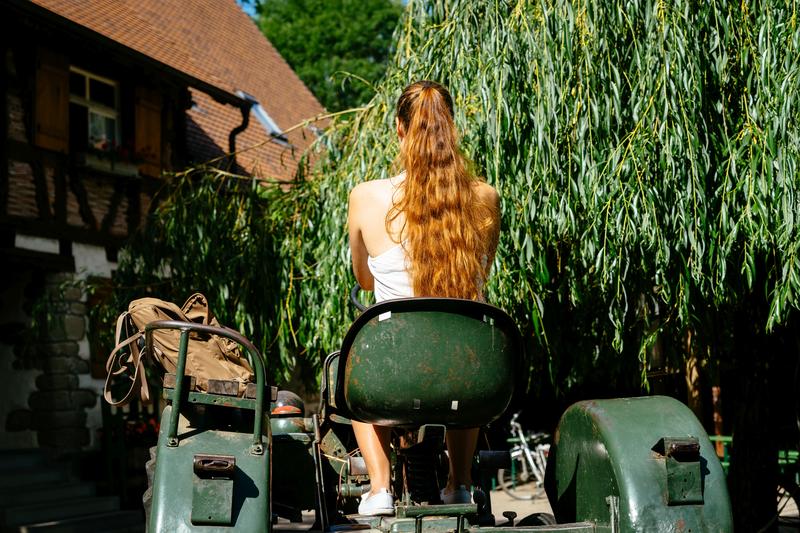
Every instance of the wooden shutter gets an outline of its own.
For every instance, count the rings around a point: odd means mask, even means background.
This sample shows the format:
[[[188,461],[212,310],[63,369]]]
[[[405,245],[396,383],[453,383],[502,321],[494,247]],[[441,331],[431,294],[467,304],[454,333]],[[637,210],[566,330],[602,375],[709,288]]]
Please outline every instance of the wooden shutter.
[[[137,156],[143,160],[139,167],[141,174],[153,176],[160,176],[162,168],[161,156],[162,152],[161,148],[162,126],[161,120],[162,112],[162,101],[161,94],[156,91],[138,87],[135,96],[135,149]]]
[[[66,153],[69,145],[69,64],[66,56],[40,48],[38,52],[36,75],[36,91],[34,108],[35,126],[34,142],[38,146],[43,148]]]

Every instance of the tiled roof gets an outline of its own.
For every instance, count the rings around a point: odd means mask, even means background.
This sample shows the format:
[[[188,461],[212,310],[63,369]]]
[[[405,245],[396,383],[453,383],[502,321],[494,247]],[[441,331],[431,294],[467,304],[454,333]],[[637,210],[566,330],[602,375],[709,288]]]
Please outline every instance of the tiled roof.
[[[233,0],[30,0],[40,6],[214,87],[232,94],[242,90],[255,98],[283,130],[325,111],[313,95],[250,19]],[[217,156],[228,149],[228,136],[231,130],[241,123],[241,112],[233,106],[222,104],[207,96],[208,89],[194,85],[191,92],[195,106],[187,112],[187,137],[191,155],[197,162]],[[240,167],[263,176],[273,176],[285,179],[293,174],[295,166],[293,152],[297,156],[313,140],[314,134],[304,127],[287,135],[293,150],[272,141],[259,121],[251,115],[249,127],[236,138],[237,150],[258,144],[266,143],[257,149],[246,151],[237,157]]]
[[[166,25],[154,24],[147,18],[142,16],[136,2],[113,0],[29,0],[33,3],[70,21],[111,39],[118,43],[221,90],[233,94],[235,90],[232,84],[219,78],[205,65],[201,58],[196,57],[186,43],[172,33]]]

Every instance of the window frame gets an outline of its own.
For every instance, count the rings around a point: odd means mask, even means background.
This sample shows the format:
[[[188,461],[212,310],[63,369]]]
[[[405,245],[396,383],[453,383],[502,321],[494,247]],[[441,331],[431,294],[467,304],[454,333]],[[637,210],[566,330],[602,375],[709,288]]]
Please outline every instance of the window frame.
[[[90,120],[90,112],[104,117],[113,119],[115,124],[114,129],[114,135],[115,141],[114,146],[106,150],[111,152],[122,147],[121,129],[120,92],[120,83],[112,79],[93,73],[82,68],[70,65],[69,70],[69,74],[76,73],[84,76],[84,96],[82,97],[73,94],[71,89],[69,93],[69,103],[79,105],[85,107],[87,111],[86,119],[88,124]],[[91,100],[90,83],[92,79],[113,87],[114,93],[114,109],[100,103]],[[85,145],[87,149],[91,146],[88,132],[85,141]]]

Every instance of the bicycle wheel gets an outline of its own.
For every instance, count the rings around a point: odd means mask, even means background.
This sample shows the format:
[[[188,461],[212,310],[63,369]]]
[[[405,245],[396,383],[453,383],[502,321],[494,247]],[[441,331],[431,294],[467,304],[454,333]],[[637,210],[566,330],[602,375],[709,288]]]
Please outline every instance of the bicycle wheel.
[[[523,457],[521,456],[512,458],[512,465],[510,469],[499,469],[497,475],[499,488],[515,499],[522,500],[529,500],[535,498],[541,490],[537,483],[537,481]]]
[[[780,525],[795,527],[800,529],[800,515],[798,509],[798,502],[800,499],[800,490],[793,480],[787,477],[779,480],[779,484],[777,490],[777,512]]]

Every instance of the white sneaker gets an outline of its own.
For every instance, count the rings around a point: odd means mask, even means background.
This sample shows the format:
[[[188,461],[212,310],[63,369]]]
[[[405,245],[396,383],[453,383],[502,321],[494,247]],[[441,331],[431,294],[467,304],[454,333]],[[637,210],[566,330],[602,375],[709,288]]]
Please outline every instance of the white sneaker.
[[[393,497],[384,487],[374,494],[370,492],[362,495],[358,510],[358,515],[371,516],[390,516],[395,514]]]
[[[461,485],[451,492],[445,492],[445,488],[441,490],[440,495],[441,499],[444,504],[466,504],[473,503],[472,496],[469,490],[463,485]]]

